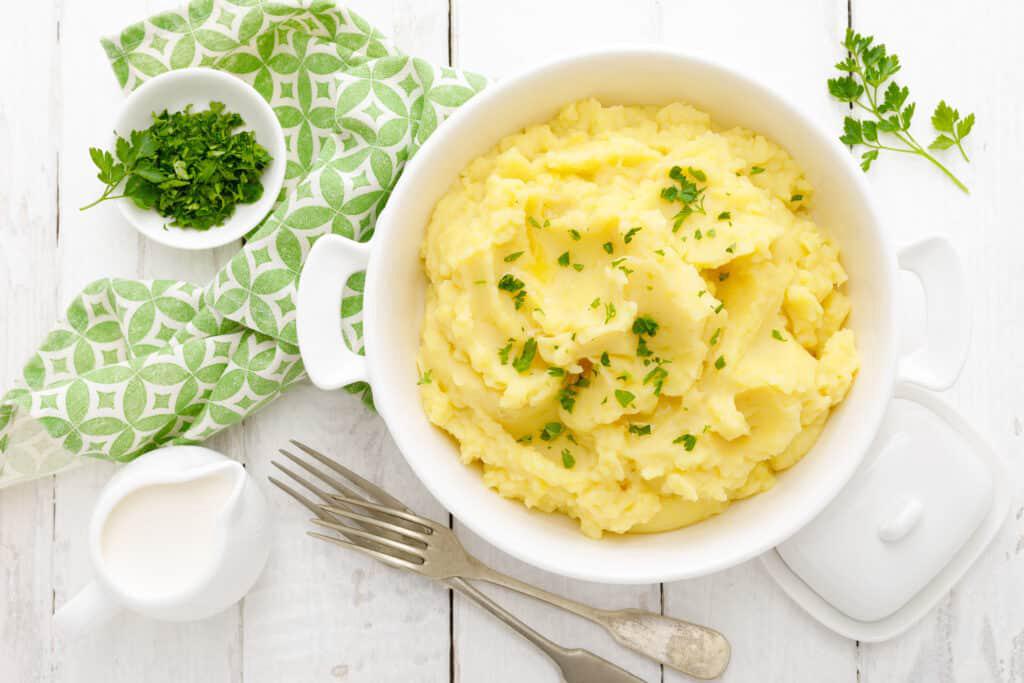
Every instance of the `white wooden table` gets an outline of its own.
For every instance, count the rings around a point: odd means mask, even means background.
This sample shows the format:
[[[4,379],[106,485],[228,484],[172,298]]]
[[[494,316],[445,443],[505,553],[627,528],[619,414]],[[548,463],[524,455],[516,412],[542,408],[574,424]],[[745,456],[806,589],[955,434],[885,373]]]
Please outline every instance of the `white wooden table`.
[[[1011,460],[1016,482],[1024,472],[1024,200],[1024,41],[1019,40],[1024,4],[1010,0],[970,3],[934,0],[351,0],[351,5],[410,53],[499,77],[562,52],[628,41],[661,43],[707,55],[758,75],[837,132],[843,109],[829,100],[824,87],[847,23],[888,43],[901,54],[922,125],[940,97],[977,114],[970,167],[957,164],[974,193],[963,197],[940,175],[916,160],[883,158],[869,177],[891,232],[901,241],[933,232],[949,235],[961,250],[973,280],[975,342],[966,370],[949,397]],[[417,682],[512,683],[557,681],[555,671],[541,655],[473,605],[421,579],[318,544],[302,534],[306,514],[290,501],[268,491],[278,523],[274,552],[263,578],[243,603],[212,619],[187,625],[159,624],[126,615],[69,649],[55,646],[50,615],[91,578],[84,533],[92,503],[112,468],[101,464],[0,492],[0,681],[122,682]],[[197,254],[180,253],[143,240],[108,205],[83,214],[76,210],[98,190],[85,149],[105,140],[121,97],[97,41],[101,35],[176,4],[173,0],[4,0],[0,40],[0,384],[6,388],[70,299],[89,281],[104,276],[208,280],[238,246]],[[735,645],[727,681],[833,682],[1024,682],[1024,495],[1017,490],[1010,519],[994,544],[952,594],[906,635],[882,645],[859,644],[829,632],[792,605],[755,561],[701,580],[643,587],[612,587],[571,582],[522,565],[460,530],[468,546],[493,565],[538,584],[602,606],[636,606],[717,626]],[[354,468],[386,484],[416,508],[442,518],[447,514],[416,481],[380,421],[346,393],[326,394],[304,385],[260,414],[215,439],[212,445],[243,461],[262,480],[274,448],[294,435],[343,455]],[[563,643],[587,647],[652,682],[685,680],[621,649],[587,623],[494,588],[493,593],[542,632]],[[911,342],[921,315],[907,313]]]

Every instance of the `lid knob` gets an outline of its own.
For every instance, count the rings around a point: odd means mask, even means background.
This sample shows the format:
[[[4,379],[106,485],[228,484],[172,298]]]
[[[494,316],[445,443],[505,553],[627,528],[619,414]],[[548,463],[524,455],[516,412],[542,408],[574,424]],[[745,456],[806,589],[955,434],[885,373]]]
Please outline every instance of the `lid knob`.
[[[883,542],[891,543],[901,540],[916,527],[922,517],[923,505],[918,498],[910,498],[903,503],[896,513],[881,523],[878,529],[878,536]]]

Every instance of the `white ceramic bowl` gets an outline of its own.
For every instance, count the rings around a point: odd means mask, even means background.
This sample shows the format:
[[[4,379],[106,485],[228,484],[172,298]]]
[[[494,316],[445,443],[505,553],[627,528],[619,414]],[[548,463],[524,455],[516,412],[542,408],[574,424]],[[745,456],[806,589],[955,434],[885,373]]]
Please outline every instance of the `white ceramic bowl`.
[[[932,238],[899,253],[883,229],[864,178],[847,149],[784,99],[740,74],[704,60],[656,48],[622,48],[563,59],[506,80],[484,91],[442,125],[409,165],[378,222],[371,245],[361,245],[335,236],[320,238],[308,258],[300,282],[297,331],[302,355],[311,379],[323,389],[365,379],[372,384],[376,405],[406,459],[431,492],[467,527],[501,549],[543,569],[576,578],[613,583],[641,583],[674,580],[703,575],[738,564],[782,542],[821,511],[855,472],[876,432],[898,377],[932,388],[950,385],[960,370],[967,346],[964,310],[966,303],[960,264],[948,242]],[[815,219],[837,239],[850,279],[848,290],[854,310],[849,323],[855,332],[863,366],[849,396],[832,417],[817,444],[799,464],[781,475],[774,489],[734,505],[720,515],[684,529],[652,535],[607,536],[601,540],[586,538],[568,517],[537,513],[484,487],[479,472],[460,463],[454,441],[427,421],[418,398],[416,364],[425,280],[418,253],[434,204],[449,188],[465,164],[494,145],[501,137],[552,117],[566,103],[594,95],[607,104],[688,102],[709,113],[719,126],[743,125],[785,146],[805,170],[815,189]],[[929,345],[898,364],[894,291],[899,267],[916,271],[924,283],[929,307]],[[364,311],[366,358],[348,352],[342,341],[338,315],[342,286],[348,274],[367,265]]]
[[[245,122],[237,131],[250,130],[272,156],[272,162],[264,169],[261,179],[264,191],[260,199],[254,203],[236,205],[235,211],[224,224],[205,230],[169,226],[171,219],[161,216],[154,210],[141,209],[128,199],[116,201],[125,218],[145,236],[168,246],[189,250],[210,249],[238,240],[257,226],[270,211],[281,189],[286,167],[286,147],[283,131],[271,107],[256,90],[235,76],[209,68],[188,68],[164,73],[146,82],[126,98],[116,121],[115,134],[126,138],[132,130],[144,130],[152,124],[152,114],[167,110],[173,113],[191,104],[194,111],[207,110],[211,101],[224,102],[228,111],[240,114]]]

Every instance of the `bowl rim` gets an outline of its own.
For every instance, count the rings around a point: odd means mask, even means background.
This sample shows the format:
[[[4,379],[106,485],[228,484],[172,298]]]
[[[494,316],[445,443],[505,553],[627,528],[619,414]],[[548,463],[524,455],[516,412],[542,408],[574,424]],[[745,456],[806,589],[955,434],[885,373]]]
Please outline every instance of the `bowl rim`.
[[[862,464],[896,388],[898,348],[890,343],[891,354],[874,360],[881,369],[879,382],[870,390],[876,401],[865,400],[866,410],[857,417],[861,427],[852,435],[857,455],[841,460],[827,486],[819,485],[785,516],[780,515],[768,535],[737,550],[708,557],[698,565],[673,570],[637,568],[628,574],[608,573],[602,567],[560,564],[550,557],[481,523],[466,499],[450,493],[417,453],[423,446],[400,427],[405,416],[396,414],[390,398],[395,389],[375,392],[375,404],[405,460],[425,487],[460,523],[492,545],[519,560],[549,572],[574,579],[603,583],[632,585],[668,582],[704,576],[733,567],[760,555],[786,540],[823,511],[847,484]],[[885,233],[867,183],[852,157],[825,128],[778,92],[733,67],[677,49],[643,44],[629,44],[570,53],[538,64],[489,86],[453,113],[423,145],[409,163],[378,220],[372,242],[401,231],[401,221],[393,207],[414,187],[404,179],[423,173],[451,139],[458,136],[461,123],[474,115],[475,110],[501,98],[522,81],[543,78],[548,72],[608,57],[676,59],[718,72],[758,98],[772,100],[819,144],[831,146],[853,193],[859,196],[874,238],[885,258],[886,287],[891,291],[896,285],[897,262],[895,245]],[[387,296],[377,278],[385,276],[387,256],[372,243],[366,271],[364,333],[368,382],[375,388],[380,387],[381,340],[375,334],[375,319],[383,314],[378,296]],[[887,307],[889,328],[894,336],[897,327],[894,304]]]
[[[144,237],[169,247],[193,251],[217,248],[240,239],[257,227],[273,209],[284,182],[287,157],[287,147],[283,129],[271,105],[249,84],[240,78],[217,69],[197,66],[171,70],[158,75],[144,82],[124,99],[118,111],[111,140],[111,149],[117,137],[127,133],[125,120],[137,112],[140,103],[149,92],[176,82],[185,87],[190,81],[209,79],[247,100],[252,107],[260,109],[269,122],[272,140],[260,141],[270,152],[274,160],[264,171],[261,177],[264,193],[254,206],[265,207],[262,218],[255,224],[239,219],[237,211],[223,224],[204,231],[176,228],[164,230],[153,230],[139,221],[131,203],[127,201],[116,202],[121,215]],[[251,128],[250,122],[246,121],[242,128]]]

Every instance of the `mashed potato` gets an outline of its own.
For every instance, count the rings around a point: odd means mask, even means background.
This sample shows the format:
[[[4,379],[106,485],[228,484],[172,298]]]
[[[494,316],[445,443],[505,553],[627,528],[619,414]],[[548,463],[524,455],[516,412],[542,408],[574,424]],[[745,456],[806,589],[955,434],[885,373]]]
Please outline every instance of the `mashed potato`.
[[[435,208],[422,251],[429,284],[419,358],[422,398],[429,419],[457,439],[464,463],[480,463],[486,485],[541,511],[560,511],[578,520],[584,534],[663,531],[697,522],[773,485],[775,473],[795,464],[815,442],[832,408],[845,397],[859,365],[852,332],[842,328],[851,305],[840,288],[846,279],[837,248],[805,213],[813,192],[798,165],[777,145],[746,129],[715,130],[708,115],[687,105],[608,107],[590,99],[567,106],[554,120],[508,137],[468,166]]]

